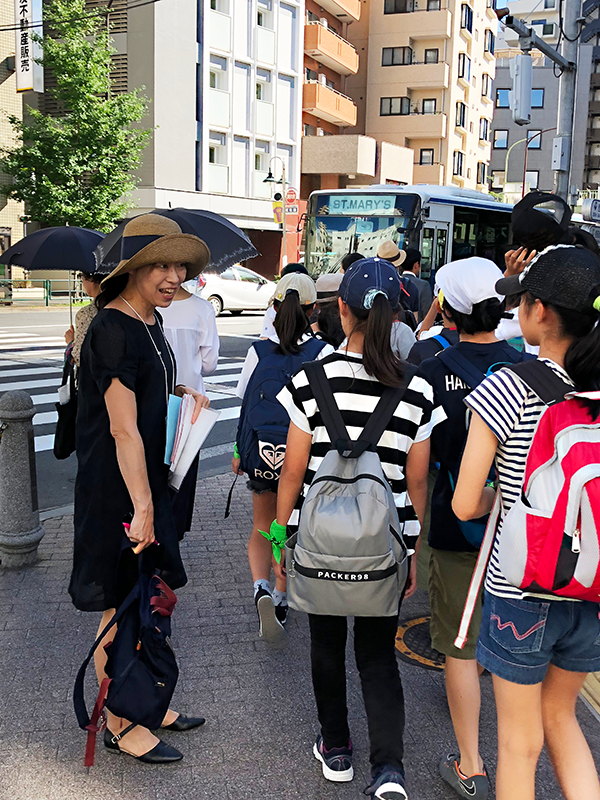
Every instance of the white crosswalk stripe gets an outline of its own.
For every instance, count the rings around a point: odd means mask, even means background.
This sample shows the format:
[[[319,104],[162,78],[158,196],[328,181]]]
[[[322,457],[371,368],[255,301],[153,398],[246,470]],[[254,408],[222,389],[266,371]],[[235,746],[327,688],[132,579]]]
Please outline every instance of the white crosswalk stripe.
[[[24,334],[19,339],[27,349],[23,352],[10,350],[11,360],[3,360],[3,352],[8,349],[4,343],[5,330],[0,329],[0,393],[12,390],[23,390],[28,392],[32,398],[36,412],[33,419],[35,448],[36,452],[52,450],[54,442],[54,430],[58,416],[55,407],[58,400],[58,389],[62,380],[62,366],[63,350],[47,351],[41,342],[47,341],[46,337],[36,337],[32,334]],[[216,373],[206,379],[207,395],[211,402],[212,407],[222,412],[218,423],[238,419],[240,411],[240,401],[233,393],[242,368],[243,360],[223,357],[219,359]],[[34,357],[34,362],[16,361],[15,357]],[[42,346],[37,349],[38,340]],[[30,350],[35,343],[36,350]]]

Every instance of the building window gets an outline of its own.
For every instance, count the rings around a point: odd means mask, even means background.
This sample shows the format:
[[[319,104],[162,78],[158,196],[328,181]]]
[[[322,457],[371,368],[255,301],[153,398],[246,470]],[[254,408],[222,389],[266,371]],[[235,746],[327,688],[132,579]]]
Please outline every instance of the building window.
[[[529,185],[529,190],[534,190],[538,188],[539,176],[539,171],[525,171],[525,183]]]
[[[554,9],[556,6],[556,0],[544,0],[544,8],[547,9]]]
[[[382,97],[380,100],[380,116],[385,116],[410,115],[410,97]]]
[[[439,63],[439,48],[432,48],[430,49],[425,49],[424,54],[424,63],[428,64],[433,63]]]
[[[483,162],[477,162],[477,172],[476,181],[478,185],[484,185],[486,181],[486,164]]]
[[[209,84],[210,88],[225,91],[227,90],[227,60],[223,58],[214,55],[210,55],[210,63]]]
[[[409,65],[412,63],[413,57],[413,51],[411,47],[406,46],[404,47],[388,47],[382,49],[382,66]]]
[[[459,53],[458,58],[458,77],[470,82],[471,74],[471,60],[466,53]]]
[[[258,0],[258,6],[256,19],[258,27],[272,28],[271,19],[271,0]]]
[[[384,14],[389,14],[406,13],[412,11],[412,0],[384,0]]]
[[[441,0],[427,0],[427,11],[436,11],[441,10]]]
[[[210,164],[222,164],[226,163],[226,138],[225,134],[213,131],[209,131],[209,138],[208,159]]]
[[[531,94],[531,108],[544,108],[544,88],[533,88]]]
[[[303,126],[303,135],[306,136],[315,136],[316,134],[316,127],[306,123]]]
[[[489,141],[489,120],[485,117],[480,118],[479,131],[479,140],[485,142]]]
[[[471,8],[466,2],[461,5],[461,29],[466,30],[472,34],[473,20],[473,12]]]
[[[491,99],[492,95],[492,90],[493,82],[490,75],[486,73],[482,73],[482,85],[481,96]]]
[[[456,105],[456,113],[455,126],[465,129],[466,127],[466,120],[467,106],[463,102],[459,101]]]
[[[271,101],[271,73],[269,70],[257,69],[256,74],[256,99],[260,101]]]
[[[434,148],[425,148],[420,150],[420,156],[419,165],[433,165],[434,161]]]
[[[494,149],[506,149],[508,145],[508,130],[494,130],[494,136],[493,145]]]
[[[217,10],[217,0],[210,0],[210,8],[213,10]]]
[[[527,137],[529,141],[528,147],[531,151],[531,149],[541,149],[542,143],[542,130],[527,130]]]
[[[458,176],[463,176],[464,170],[464,153],[460,151],[456,150],[453,154],[453,175]]]
[[[495,104],[496,108],[510,108],[510,89],[496,89],[496,99]]]
[[[307,67],[305,67],[305,79],[307,82],[316,81],[318,80],[318,73],[315,71]]]
[[[257,140],[255,146],[255,171],[267,172],[268,167],[270,147],[269,142]]]
[[[499,189],[504,187],[505,179],[505,172],[496,170],[491,172],[491,184],[492,188]]]
[[[495,48],[495,35],[490,29],[486,29],[484,36],[484,52],[494,56]]]
[[[542,37],[551,37],[555,36],[555,27],[554,23],[546,23],[542,25]]]
[[[422,114],[436,114],[436,98],[432,99],[424,99],[422,102]]]

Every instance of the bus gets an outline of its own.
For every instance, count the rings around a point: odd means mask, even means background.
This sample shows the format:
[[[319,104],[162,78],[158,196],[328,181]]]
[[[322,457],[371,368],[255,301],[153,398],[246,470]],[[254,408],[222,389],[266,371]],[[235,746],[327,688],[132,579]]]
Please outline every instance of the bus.
[[[475,255],[491,259],[504,269],[504,255],[511,241],[510,216],[513,206],[497,202],[491,195],[471,190],[447,186],[432,186],[424,184],[411,186],[377,185],[354,189],[314,191],[308,199],[306,223],[305,265],[312,276],[338,271],[342,256],[356,251],[367,257],[375,256],[382,241],[392,240],[401,248],[417,247],[422,253],[421,277],[433,283],[436,269],[450,261]]]

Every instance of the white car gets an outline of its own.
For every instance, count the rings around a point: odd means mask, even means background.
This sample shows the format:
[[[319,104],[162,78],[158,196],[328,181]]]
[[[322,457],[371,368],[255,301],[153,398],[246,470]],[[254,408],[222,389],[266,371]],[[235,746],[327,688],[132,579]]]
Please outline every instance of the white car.
[[[193,287],[186,287],[189,291],[193,291],[211,303],[218,317],[222,311],[229,311],[233,314],[240,314],[246,310],[266,310],[275,290],[276,283],[267,280],[257,273],[239,265],[235,265],[218,274],[209,272],[202,273]]]

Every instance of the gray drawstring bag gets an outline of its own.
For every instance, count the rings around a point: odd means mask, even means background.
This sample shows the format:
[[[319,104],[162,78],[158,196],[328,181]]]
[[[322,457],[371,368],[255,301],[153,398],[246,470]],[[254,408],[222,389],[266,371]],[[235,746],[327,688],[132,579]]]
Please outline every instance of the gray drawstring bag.
[[[288,601],[291,608],[311,614],[370,617],[393,616],[397,614],[408,571],[408,558],[392,491],[383,471],[376,447],[402,397],[415,370],[408,367],[403,385],[398,388],[387,387],[358,440],[351,441],[321,362],[315,361],[303,366],[332,445],[321,464],[307,493],[301,511],[298,532],[286,544],[286,566],[288,578]]]

